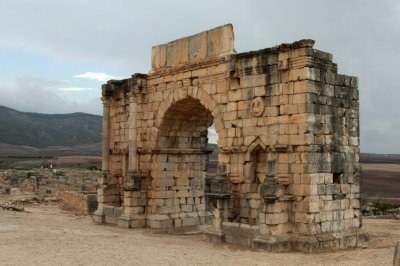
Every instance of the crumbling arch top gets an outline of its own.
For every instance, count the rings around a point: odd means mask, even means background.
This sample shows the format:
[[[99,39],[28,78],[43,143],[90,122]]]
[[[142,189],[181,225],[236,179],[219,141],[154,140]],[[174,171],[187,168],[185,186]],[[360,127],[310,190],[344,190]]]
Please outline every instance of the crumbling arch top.
[[[194,87],[192,86],[187,88],[177,89],[168,92],[168,95],[165,99],[161,104],[156,115],[155,120],[155,128],[160,129],[162,123],[169,108],[178,102],[190,98],[197,100],[201,103],[202,106],[210,112],[214,119],[213,120],[217,133],[221,132],[224,128],[224,125],[221,114],[222,114],[218,105],[211,96],[200,87]]]

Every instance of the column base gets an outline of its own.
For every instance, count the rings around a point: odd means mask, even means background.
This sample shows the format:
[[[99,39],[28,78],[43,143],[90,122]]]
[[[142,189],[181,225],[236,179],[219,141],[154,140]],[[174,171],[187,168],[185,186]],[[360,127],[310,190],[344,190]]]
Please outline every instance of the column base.
[[[125,228],[142,228],[146,227],[146,220],[144,216],[139,215],[125,214],[124,214],[119,217],[117,222],[118,226],[118,227]]]
[[[286,252],[291,251],[291,243],[289,238],[287,237],[262,236],[258,236],[252,240],[252,248],[266,250],[272,252]]]
[[[335,233],[325,233],[316,235],[308,236],[304,236],[292,237],[291,242],[291,246],[292,250],[299,251],[306,253],[312,253],[331,250],[347,249],[356,248],[366,248],[368,245],[369,235],[362,230],[358,229],[342,231]]]
[[[204,239],[207,241],[214,243],[222,243],[226,242],[225,239],[225,234],[222,232],[217,232],[213,226],[204,226],[201,228],[204,234]]]
[[[271,252],[280,252],[299,251],[305,253],[314,253],[334,250],[358,248],[367,248],[368,235],[364,231],[357,229],[313,235],[295,235],[289,234],[272,236],[274,235],[263,235],[259,233],[259,226],[250,226],[246,224],[223,222],[222,225],[222,231],[218,231],[214,226],[202,226],[201,229],[204,232],[204,240],[215,243],[231,243],[249,247],[254,249],[265,250]]]
[[[109,180],[110,172],[107,170],[103,170],[101,175],[98,180],[98,184],[103,185],[107,185]]]
[[[93,221],[97,224],[104,224],[105,222],[105,215],[103,211],[104,210],[97,210],[93,213],[92,218],[93,216]]]

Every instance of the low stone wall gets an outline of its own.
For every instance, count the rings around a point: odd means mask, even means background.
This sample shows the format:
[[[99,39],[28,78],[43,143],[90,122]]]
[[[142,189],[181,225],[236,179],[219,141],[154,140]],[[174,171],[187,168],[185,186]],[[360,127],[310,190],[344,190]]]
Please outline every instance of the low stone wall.
[[[97,198],[96,194],[92,193],[88,193],[80,192],[80,193],[73,191],[60,191],[56,192],[56,197],[62,199],[62,201],[61,208],[73,211],[77,213],[84,214],[92,214],[97,208]]]

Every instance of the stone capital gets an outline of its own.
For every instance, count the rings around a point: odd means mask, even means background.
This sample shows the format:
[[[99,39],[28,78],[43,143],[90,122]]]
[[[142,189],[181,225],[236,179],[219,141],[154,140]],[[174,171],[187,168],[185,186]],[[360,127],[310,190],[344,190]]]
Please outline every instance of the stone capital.
[[[137,98],[135,93],[131,91],[128,95],[129,99],[130,104],[131,103],[135,103],[137,102]]]
[[[105,97],[104,95],[101,99],[103,104],[103,106],[109,106],[110,104],[110,97]]]

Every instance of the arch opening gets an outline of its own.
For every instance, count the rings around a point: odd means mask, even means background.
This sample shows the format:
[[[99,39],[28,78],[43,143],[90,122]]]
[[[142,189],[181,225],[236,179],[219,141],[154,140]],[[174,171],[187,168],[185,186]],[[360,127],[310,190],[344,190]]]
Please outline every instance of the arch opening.
[[[164,219],[173,227],[189,226],[193,226],[205,223],[208,215],[206,198],[205,196],[207,171],[209,162],[209,156],[213,151],[208,144],[208,129],[213,123],[214,118],[211,112],[198,100],[194,98],[188,97],[176,102],[167,109],[158,129],[158,133],[157,140],[155,145],[156,151],[153,156],[154,167],[151,171],[151,179],[150,192],[148,196],[149,201],[148,214],[161,215],[165,215]]]
[[[208,141],[208,133],[207,129],[213,124],[213,117],[210,111],[208,110],[196,99],[188,97],[188,98],[179,101],[172,105],[166,112],[163,120],[160,126],[157,147],[161,149],[206,149]]]

